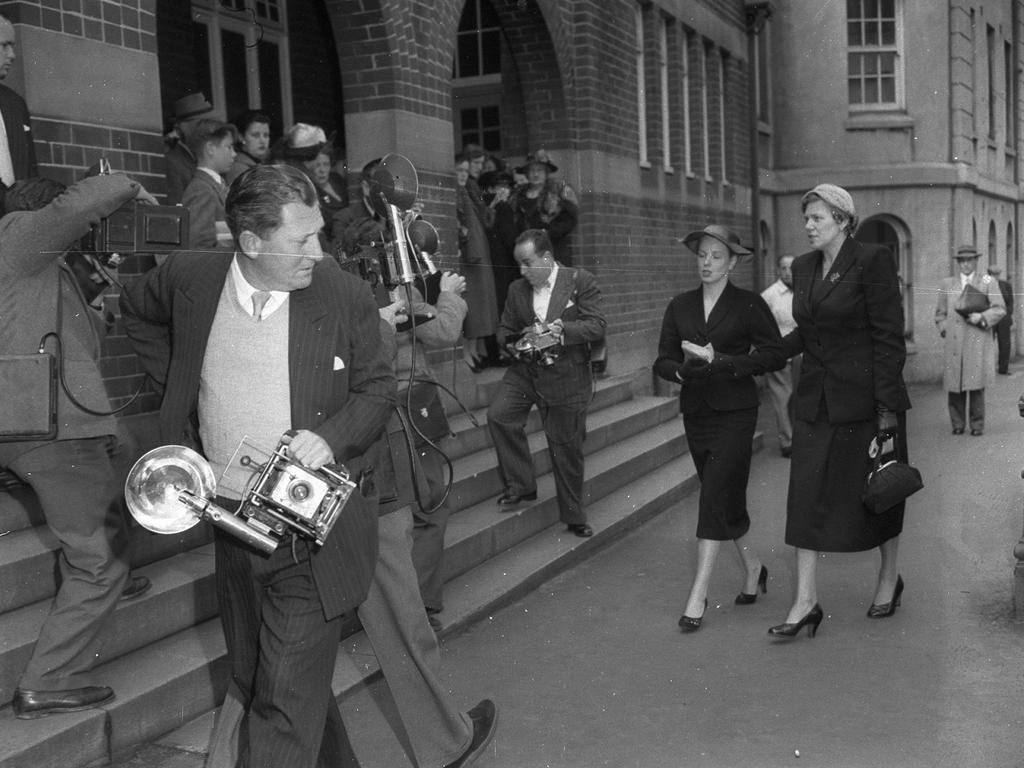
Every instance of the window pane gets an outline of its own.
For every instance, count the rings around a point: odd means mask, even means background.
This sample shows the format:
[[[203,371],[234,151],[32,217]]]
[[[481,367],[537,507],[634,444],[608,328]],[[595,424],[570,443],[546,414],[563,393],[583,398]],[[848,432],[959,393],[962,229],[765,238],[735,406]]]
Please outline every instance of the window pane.
[[[497,29],[485,32],[481,34],[481,43],[483,51],[482,71],[481,74],[500,74],[501,70],[501,44],[500,33]]]
[[[492,153],[500,153],[501,149],[501,142],[500,129],[495,129],[493,130],[485,131],[483,134],[483,138],[482,145],[485,151]]]
[[[854,54],[852,53],[848,55],[848,66],[849,76],[853,78],[862,74],[862,69],[861,64],[862,58],[862,54]]]
[[[864,75],[874,75],[878,73],[878,57],[874,55],[865,55],[862,60]]]
[[[221,43],[223,67],[225,102],[224,107],[228,116],[237,115],[248,107],[248,80],[247,75],[245,37],[239,33],[221,29]]]
[[[849,81],[849,100],[851,104],[859,104],[863,103],[862,90],[862,86],[861,81],[851,78]]]
[[[856,19],[861,17],[860,4],[860,0],[847,0],[847,16],[851,19]]]
[[[882,89],[882,101],[885,103],[895,103],[896,99],[895,84],[895,79],[891,77],[887,77],[882,79],[881,85]]]
[[[257,49],[259,62],[259,81],[261,93],[261,108],[271,119],[271,136],[280,136],[283,131],[283,111],[282,80],[280,70],[279,46],[274,42],[261,41]]]
[[[491,106],[486,106],[481,108],[481,124],[485,129],[494,127],[500,125],[500,107],[496,105]]]
[[[206,94],[212,94],[212,78],[210,65],[209,42],[209,29],[206,24],[193,22],[192,26],[193,36],[193,61],[196,67],[194,74],[195,79],[191,86],[186,87],[183,92],[198,90]]]
[[[478,0],[467,0],[464,7],[460,20],[459,29],[460,32],[474,30],[478,27],[477,16],[477,10],[476,6]]]
[[[469,109],[464,109],[460,111],[462,128],[464,132],[470,131],[474,131],[480,126],[478,111],[474,108]]]
[[[892,75],[895,73],[895,62],[896,58],[895,53],[888,52],[880,55],[881,68],[880,70],[883,74]]]
[[[852,46],[858,46],[862,45],[863,37],[861,25],[859,22],[853,21],[848,23],[848,44]]]
[[[895,18],[895,4],[894,0],[882,0],[881,5],[881,15],[883,18],[890,19]]]
[[[884,21],[881,26],[882,45],[894,45],[896,41],[896,36],[895,21]]]
[[[864,17],[870,19],[878,18],[878,0],[864,0],[863,6],[864,8]]]
[[[472,34],[459,34],[458,39],[459,65],[458,77],[472,77],[480,75],[480,64],[478,48],[478,41],[476,35]]]
[[[873,80],[867,80],[864,84],[865,90],[864,103],[878,103],[878,88],[877,81]]]
[[[864,45],[874,46],[879,44],[879,40],[878,25],[873,22],[864,24]]]

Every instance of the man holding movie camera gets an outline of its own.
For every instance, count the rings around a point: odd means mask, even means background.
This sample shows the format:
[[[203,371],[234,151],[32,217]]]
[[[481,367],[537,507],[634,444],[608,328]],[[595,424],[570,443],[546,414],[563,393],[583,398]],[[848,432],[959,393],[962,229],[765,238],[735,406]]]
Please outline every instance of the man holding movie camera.
[[[33,488],[51,530],[60,542],[60,585],[14,696],[13,707],[16,717],[26,719],[92,708],[113,700],[114,692],[107,686],[90,685],[88,673],[100,656],[100,633],[120,597],[140,596],[149,587],[147,578],[130,579],[122,491],[125,463],[98,360],[102,321],[88,305],[64,258],[65,250],[88,232],[91,225],[134,198],[156,202],[140,185],[119,174],[86,178],[66,190],[58,183],[42,177],[19,181],[5,194],[8,214],[0,220],[0,344],[4,366],[19,366],[17,357],[34,355],[41,347],[55,357],[53,372],[62,380],[0,392],[4,416],[0,421],[0,464]],[[52,413],[52,397],[56,398],[56,426],[17,423],[29,412]],[[12,368],[0,380],[16,383],[18,375]]]
[[[513,254],[523,277],[510,285],[497,337],[515,361],[503,378],[500,388],[488,410],[488,424],[498,457],[500,474],[506,489],[496,502],[502,510],[510,510],[537,498],[535,471],[524,429],[530,409],[536,405],[541,416],[551,457],[560,519],[575,536],[588,537],[593,534],[582,505],[583,477],[583,443],[586,427],[586,413],[593,391],[590,363],[590,347],[604,339],[605,319],[601,309],[601,293],[592,274],[582,269],[564,266],[554,260],[551,240],[545,230],[531,229],[518,235]]]

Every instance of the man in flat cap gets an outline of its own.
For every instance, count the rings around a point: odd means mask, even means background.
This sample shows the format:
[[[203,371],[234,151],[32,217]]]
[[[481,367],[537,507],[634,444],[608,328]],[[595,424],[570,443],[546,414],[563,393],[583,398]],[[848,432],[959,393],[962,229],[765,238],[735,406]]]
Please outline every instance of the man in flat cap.
[[[953,435],[962,435],[969,422],[971,436],[982,436],[984,429],[984,390],[994,379],[994,344],[991,330],[1006,314],[1005,302],[996,281],[990,276],[977,274],[978,251],[971,244],[958,247],[955,257],[960,274],[944,279],[939,287],[935,321],[944,342],[944,384],[948,394],[948,405]],[[964,418],[969,393],[969,415]]]

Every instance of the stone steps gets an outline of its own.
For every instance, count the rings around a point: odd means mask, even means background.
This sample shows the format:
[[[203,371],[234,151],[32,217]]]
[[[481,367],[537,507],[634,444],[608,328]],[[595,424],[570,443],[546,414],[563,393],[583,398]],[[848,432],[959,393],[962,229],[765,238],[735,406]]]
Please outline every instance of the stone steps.
[[[480,425],[475,427],[464,414],[451,414],[457,436],[445,442],[456,469],[450,503],[453,509],[446,542],[446,610],[441,616],[447,633],[457,631],[616,538],[623,529],[637,525],[686,493],[695,481],[674,399],[633,395],[633,376],[600,382],[588,419],[585,495],[595,537],[585,540],[566,534],[559,524],[545,441],[536,416],[531,417],[530,445],[538,470],[538,500],[510,513],[499,512],[494,501],[501,488],[482,410],[474,413]],[[193,539],[135,532],[137,572],[153,579],[154,589],[142,598],[118,605],[104,650],[109,660],[97,670],[96,679],[114,687],[118,698],[105,708],[29,721],[16,721],[9,706],[0,710],[0,768],[47,765],[76,766],[102,764],[113,755],[200,718],[200,728],[223,695],[225,683],[224,646],[213,593],[213,554],[202,525]],[[5,702],[27,658],[52,594],[55,541],[45,528],[27,526],[0,538],[0,578],[13,585],[0,612],[0,691]],[[376,662],[354,617],[340,650],[334,685],[340,696],[376,672]],[[486,403],[495,383],[478,383],[477,405]],[[22,520],[33,523],[33,512],[27,511]],[[17,514],[8,513],[4,520],[17,521]]]

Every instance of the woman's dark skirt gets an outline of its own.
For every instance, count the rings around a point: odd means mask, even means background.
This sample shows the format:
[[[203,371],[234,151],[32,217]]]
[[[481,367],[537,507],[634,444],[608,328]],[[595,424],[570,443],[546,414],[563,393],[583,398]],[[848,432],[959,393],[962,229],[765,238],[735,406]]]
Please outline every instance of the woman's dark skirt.
[[[746,493],[752,453],[752,443],[757,420],[757,408],[728,411],[716,411],[705,405],[700,410],[683,416],[687,441],[701,484],[696,538],[725,541],[736,539],[746,534],[750,526],[750,520],[746,505]]]
[[[879,515],[867,510],[861,500],[865,480],[872,467],[872,460],[868,455],[869,444],[876,433],[876,420],[830,425],[823,406],[813,424],[797,419],[794,423],[785,542],[796,547],[823,552],[855,552],[869,550],[900,534],[902,530],[905,502]],[[896,450],[902,461],[908,461],[904,413],[899,415],[899,436]]]

